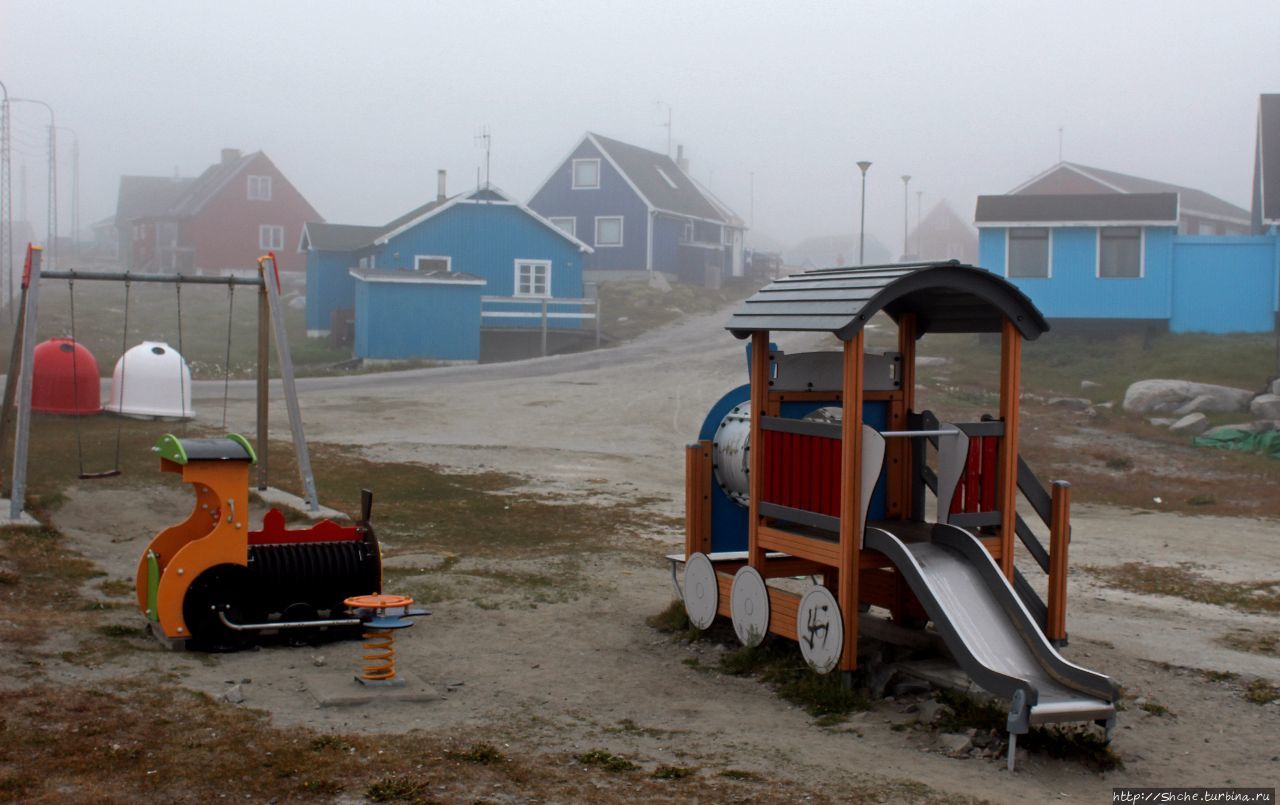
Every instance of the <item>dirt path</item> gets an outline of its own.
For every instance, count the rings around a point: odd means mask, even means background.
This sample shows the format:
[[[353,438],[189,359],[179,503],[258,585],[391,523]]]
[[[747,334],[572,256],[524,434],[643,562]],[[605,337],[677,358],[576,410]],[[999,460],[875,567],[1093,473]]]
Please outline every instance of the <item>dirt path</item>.
[[[1000,763],[945,757],[924,731],[893,729],[914,719],[902,701],[884,701],[835,729],[824,729],[759,683],[698,669],[715,665],[715,644],[673,644],[643,623],[673,597],[662,556],[680,545],[680,535],[665,525],[633,547],[603,547],[584,561],[583,584],[567,601],[531,605],[517,598],[481,606],[472,600],[449,601],[401,641],[400,661],[445,695],[439,702],[323,709],[302,689],[316,673],[339,673],[354,662],[354,645],[271,650],[210,657],[152,652],[122,658],[132,673],[175,671],[185,684],[216,696],[241,679],[247,705],[266,708],[280,724],[400,732],[414,729],[484,736],[531,752],[602,747],[655,762],[757,771],[774,778],[820,784],[837,796],[842,787],[881,781],[914,781],[941,792],[1014,802],[1059,800],[1108,801],[1113,785],[1274,785],[1280,773],[1277,707],[1246,703],[1237,683],[1208,681],[1197,669],[1280,678],[1280,658],[1230,650],[1214,641],[1233,628],[1277,631],[1277,618],[1179,599],[1120,592],[1081,572],[1072,576],[1069,659],[1115,676],[1132,695],[1157,701],[1172,713],[1164,716],[1133,707],[1121,713],[1116,745],[1128,769],[1102,777],[1071,763],[1034,756],[1010,776]],[[712,401],[746,379],[742,345],[721,329],[722,314],[667,328],[616,350],[513,364],[303,381],[302,400],[309,440],[359,446],[371,457],[473,470],[484,467],[520,474],[534,490],[575,496],[589,484],[618,498],[652,496],[657,515],[682,514],[682,446],[692,438]],[[1226,581],[1280,578],[1280,541],[1271,520],[1175,517],[1084,505],[1075,509],[1072,566],[1192,562],[1206,575]],[[74,488],[57,524],[112,577],[130,577],[135,558],[156,524],[179,519],[187,508],[186,493],[160,483],[137,490],[131,505],[88,485]],[[231,423],[252,421],[248,398],[239,387],[231,407]],[[272,410],[281,437],[287,437],[283,411]],[[118,666],[85,673],[120,673]]]

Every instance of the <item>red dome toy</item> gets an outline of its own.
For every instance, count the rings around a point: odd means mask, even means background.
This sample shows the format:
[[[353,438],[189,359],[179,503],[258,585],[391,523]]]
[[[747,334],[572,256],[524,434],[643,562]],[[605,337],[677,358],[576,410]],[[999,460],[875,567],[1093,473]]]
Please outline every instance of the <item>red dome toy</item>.
[[[74,415],[93,415],[101,412],[100,378],[98,364],[90,351],[70,338],[53,338],[36,345],[33,355],[32,411],[44,413]]]

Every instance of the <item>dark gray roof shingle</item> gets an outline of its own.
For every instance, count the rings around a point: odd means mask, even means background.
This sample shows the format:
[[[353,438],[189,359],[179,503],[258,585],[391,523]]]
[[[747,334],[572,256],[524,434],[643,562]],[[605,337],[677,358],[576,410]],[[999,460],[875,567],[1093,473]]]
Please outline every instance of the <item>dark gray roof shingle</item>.
[[[589,134],[630,180],[653,207],[682,215],[706,219],[722,223],[731,223],[718,206],[707,198],[692,179],[683,172],[669,156],[595,134]]]
[[[1029,298],[1007,280],[980,268],[949,261],[815,270],[779,278],[746,300],[725,326],[740,339],[760,330],[827,331],[848,341],[881,309],[895,319],[905,312],[916,313],[918,333],[935,332],[971,333],[1000,331],[1004,320],[1008,317],[1028,341],[1048,330],[1048,324]]]
[[[1175,193],[1105,193],[1101,194],[1021,195],[986,195],[978,197],[975,215],[976,223],[1125,222],[1162,223],[1172,226],[1178,225],[1179,195]]]
[[[117,226],[126,225],[135,219],[164,215],[184,193],[194,180],[190,178],[178,178],[139,176],[122,176],[120,182],[115,219]]]
[[[1176,193],[1181,196],[1181,205],[1183,212],[1197,212],[1229,219],[1241,223],[1247,223],[1250,214],[1245,210],[1204,191],[1191,188],[1069,162],[1063,164],[1074,168],[1103,182],[1121,188],[1122,192],[1132,194]]]
[[[323,251],[351,252],[371,244],[383,231],[384,227],[308,222],[306,226],[307,239],[312,250]]]

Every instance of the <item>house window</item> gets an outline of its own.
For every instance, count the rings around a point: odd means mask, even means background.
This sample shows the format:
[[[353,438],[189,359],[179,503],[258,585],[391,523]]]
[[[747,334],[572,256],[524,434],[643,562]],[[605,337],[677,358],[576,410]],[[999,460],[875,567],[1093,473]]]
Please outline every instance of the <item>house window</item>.
[[[728,246],[732,246],[734,242],[734,233],[732,228],[726,226],[721,228],[722,245]]]
[[[260,225],[259,230],[259,248],[269,250],[283,249],[284,239],[284,229],[282,226],[270,225]]]
[[[266,176],[250,175],[248,178],[248,189],[247,196],[248,200],[270,201],[272,197],[272,176]]]
[[[568,216],[570,217],[553,217],[549,219],[550,223],[571,236],[576,236],[576,217]]]
[[[550,261],[528,260],[517,260],[515,264],[515,289],[514,296],[535,297],[550,297],[550,283],[551,265]]]
[[[600,187],[600,161],[597,157],[593,159],[573,159],[572,164],[572,189],[595,189]]]
[[[1008,245],[1007,276],[1013,278],[1047,278],[1051,276],[1050,267],[1050,230],[1046,228],[1018,228],[1008,229]]]
[[[595,218],[595,245],[605,247],[619,247],[623,245],[623,216],[600,216]]]
[[[1104,227],[1099,229],[1098,262],[1098,278],[1140,278],[1142,274],[1142,231],[1140,227]]]
[[[414,263],[415,270],[425,272],[440,271],[447,272],[451,271],[451,258],[447,256],[423,255],[416,255]]]
[[[695,230],[694,229],[694,222],[685,220],[683,224],[680,238],[681,242],[692,242],[694,239]]]

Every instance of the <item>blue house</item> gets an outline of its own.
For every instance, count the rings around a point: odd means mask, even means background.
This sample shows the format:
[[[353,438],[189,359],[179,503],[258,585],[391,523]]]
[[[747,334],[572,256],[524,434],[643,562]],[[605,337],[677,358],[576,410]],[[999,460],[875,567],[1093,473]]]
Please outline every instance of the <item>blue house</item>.
[[[537,329],[544,300],[583,298],[583,258],[592,254],[592,248],[491,185],[451,197],[440,192],[437,198],[380,227],[307,223],[299,247],[307,256],[307,334],[327,335],[335,318],[355,320],[355,356],[374,359],[426,359],[456,361],[478,360],[481,325],[490,315],[506,329]],[[493,313],[481,311],[486,301],[502,309]],[[581,326],[576,318],[560,328]]]
[[[1029,295],[1048,319],[1134,322],[1180,332],[1256,332],[1272,330],[1279,305],[1277,278],[1280,274],[1280,238],[1249,235],[1249,212],[1200,191],[1068,163],[1061,163],[1006,195],[978,196],[975,218],[979,231],[979,264],[1004,276]]]
[[[712,194],[689,176],[681,148],[675,161],[666,155],[588,132],[534,193],[528,205],[568,233],[590,243],[596,250],[586,258],[588,271],[663,271],[700,284],[724,276],[744,275],[744,221]]]

